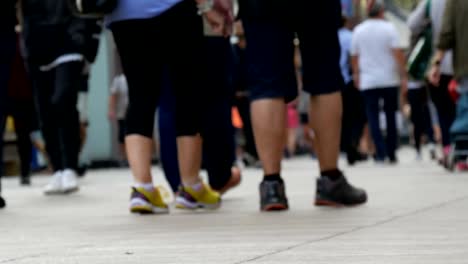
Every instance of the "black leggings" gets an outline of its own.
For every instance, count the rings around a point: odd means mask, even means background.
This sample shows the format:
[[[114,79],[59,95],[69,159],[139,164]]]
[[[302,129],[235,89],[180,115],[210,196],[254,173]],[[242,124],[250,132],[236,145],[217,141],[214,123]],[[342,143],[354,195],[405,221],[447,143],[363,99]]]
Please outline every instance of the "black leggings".
[[[409,90],[408,95],[409,102],[411,106],[411,120],[413,124],[414,128],[413,135],[414,133],[415,147],[418,152],[419,152],[421,148],[421,138],[425,131],[430,143],[435,143],[433,130],[431,120],[428,103],[428,97],[426,88],[423,87],[419,89],[413,89]]]
[[[203,167],[207,170],[210,184],[215,189],[222,189],[228,183],[231,178],[231,169],[235,160],[235,149],[234,130],[231,120],[231,110],[233,93],[229,83],[229,76],[232,57],[229,40],[222,37],[207,37],[205,41],[207,67],[209,67],[210,78],[205,81],[206,93],[206,103],[203,108],[202,117],[203,155]],[[161,158],[164,172],[169,183],[173,190],[176,192],[180,184],[180,177],[177,153],[177,149],[175,127],[174,114],[176,103],[171,87],[171,83],[166,76],[162,91],[159,112],[159,126],[160,136]]]
[[[79,117],[77,109],[77,99],[83,66],[82,62],[69,62],[60,65],[50,71],[44,72],[40,71],[38,65],[31,64],[30,68],[32,76],[34,95],[36,104],[36,108],[39,114],[40,127],[46,144],[46,149],[52,164],[54,171],[69,169],[77,170],[80,140],[79,129]]]
[[[448,89],[449,84],[453,77],[446,75],[441,75],[440,86],[429,85],[429,91],[433,102],[437,110],[438,117],[442,135],[443,146],[447,146],[451,144],[450,129],[455,119],[456,115],[456,105],[450,96]]]
[[[136,134],[151,138],[153,134],[154,114],[160,98],[162,83],[163,68],[168,68],[172,86],[176,100],[175,114],[176,118],[176,136],[193,136],[201,133],[201,120],[200,107],[204,105],[201,101],[203,93],[203,79],[205,67],[201,65],[203,61],[203,26],[201,17],[197,15],[195,0],[186,0],[175,6],[161,15],[150,19],[131,20],[112,23],[111,28],[120,55],[124,73],[127,78],[129,90],[129,102],[126,121],[126,135]]]

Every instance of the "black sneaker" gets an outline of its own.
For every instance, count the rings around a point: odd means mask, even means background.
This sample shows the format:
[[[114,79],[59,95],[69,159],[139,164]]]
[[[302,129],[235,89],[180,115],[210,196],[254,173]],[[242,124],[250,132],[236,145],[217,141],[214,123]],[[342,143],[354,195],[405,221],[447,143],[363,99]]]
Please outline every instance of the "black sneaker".
[[[6,205],[6,203],[4,199],[0,196],[0,209],[5,207]]]
[[[390,165],[396,165],[400,162],[398,160],[395,156],[391,156],[390,158],[389,156],[389,161]]]
[[[316,194],[315,205],[320,206],[336,206],[334,207],[361,205],[367,201],[367,196],[366,192],[362,189],[357,188],[349,184],[345,177],[341,175],[341,178],[335,181],[330,180],[326,177],[321,177],[317,179],[317,190]]]
[[[260,185],[260,189],[261,211],[279,211],[288,209],[288,200],[286,196],[285,190],[285,186],[284,182],[276,181],[263,181]]]

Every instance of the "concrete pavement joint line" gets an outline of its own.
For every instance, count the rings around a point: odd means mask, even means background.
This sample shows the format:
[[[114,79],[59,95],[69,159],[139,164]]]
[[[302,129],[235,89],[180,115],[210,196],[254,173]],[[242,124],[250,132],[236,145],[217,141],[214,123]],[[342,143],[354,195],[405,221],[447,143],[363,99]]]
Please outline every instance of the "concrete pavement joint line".
[[[0,263],[10,263],[15,262],[21,260],[32,258],[39,257],[46,255],[48,254],[46,253],[40,253],[42,254],[37,254],[33,255],[25,256],[14,258],[12,258],[4,260],[0,260]]]
[[[320,242],[329,240],[334,238],[353,233],[363,230],[372,228],[387,224],[404,218],[417,215],[422,213],[441,208],[445,206],[450,204],[459,202],[468,199],[468,195],[460,197],[451,200],[445,201],[441,203],[436,204],[417,210],[411,211],[407,213],[402,214],[391,217],[389,219],[378,221],[375,223],[364,226],[357,227],[350,230],[344,231],[317,239],[307,241],[274,251],[249,259],[233,263],[238,264],[249,263],[263,258],[268,257],[275,255],[294,249],[299,248],[306,245]]]

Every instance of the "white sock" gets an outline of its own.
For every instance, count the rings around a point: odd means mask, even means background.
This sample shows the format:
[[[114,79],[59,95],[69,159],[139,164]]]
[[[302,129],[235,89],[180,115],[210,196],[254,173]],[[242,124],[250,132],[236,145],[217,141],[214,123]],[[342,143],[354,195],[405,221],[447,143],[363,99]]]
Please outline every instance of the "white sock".
[[[192,189],[196,191],[199,191],[203,189],[203,183],[204,182],[200,181],[199,182],[192,185],[184,184],[184,186],[190,187]]]
[[[147,191],[152,192],[150,191],[154,191],[154,187],[153,183],[138,183],[138,182],[134,184],[134,187],[139,188],[143,188]]]

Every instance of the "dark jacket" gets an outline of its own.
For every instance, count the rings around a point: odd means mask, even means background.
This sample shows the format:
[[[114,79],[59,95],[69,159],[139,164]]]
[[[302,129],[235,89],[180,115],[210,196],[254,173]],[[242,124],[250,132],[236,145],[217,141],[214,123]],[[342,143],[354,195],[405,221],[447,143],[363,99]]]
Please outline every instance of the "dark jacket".
[[[16,12],[15,8],[16,0],[0,0],[0,34],[2,35],[6,34],[11,35],[9,36],[14,35],[14,28],[16,24]]]
[[[24,22],[23,27],[23,34],[25,42],[26,54],[25,54],[30,62],[41,65],[49,64],[58,57],[65,54],[74,53],[85,54],[85,40],[86,24],[84,20],[73,16],[67,0],[22,0],[22,9]]]

